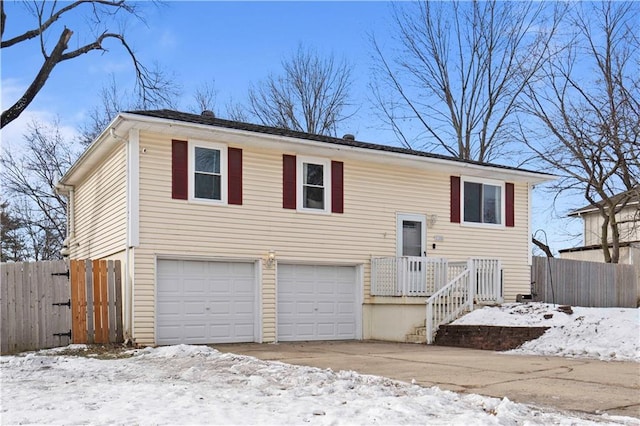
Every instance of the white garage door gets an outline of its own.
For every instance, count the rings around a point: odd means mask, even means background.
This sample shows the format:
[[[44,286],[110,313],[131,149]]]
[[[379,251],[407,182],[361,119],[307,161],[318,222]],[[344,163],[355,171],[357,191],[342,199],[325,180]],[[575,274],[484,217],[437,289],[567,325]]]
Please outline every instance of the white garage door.
[[[195,344],[249,342],[254,342],[256,280],[253,263],[198,261],[174,260],[159,260],[157,278],[156,343],[161,345],[172,344]]]
[[[277,297],[277,335],[279,341],[330,340],[356,339],[359,310],[356,303],[357,297],[357,275],[355,267],[342,266],[282,265],[278,264]]]

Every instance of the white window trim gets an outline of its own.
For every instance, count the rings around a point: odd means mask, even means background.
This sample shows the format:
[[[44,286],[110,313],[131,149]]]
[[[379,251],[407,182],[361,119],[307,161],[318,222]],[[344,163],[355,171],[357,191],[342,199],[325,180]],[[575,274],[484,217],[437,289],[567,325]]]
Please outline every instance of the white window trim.
[[[189,194],[188,198],[190,202],[198,203],[222,205],[226,205],[228,198],[228,167],[227,146],[223,144],[199,140],[188,140],[188,188]],[[195,197],[195,147],[218,150],[220,151],[220,164],[221,186],[221,199],[217,200],[200,198]]]
[[[466,176],[461,176],[460,186],[461,184],[460,193],[460,211],[461,225],[472,227],[489,228],[505,228],[506,215],[506,203],[505,182],[497,180]],[[484,184],[500,187],[501,189],[501,223],[497,224],[465,221],[464,210],[464,204],[465,196],[464,192],[465,182]]]
[[[421,256],[426,256],[427,247],[426,246],[427,239],[426,220],[426,216],[422,214],[404,213],[397,212],[396,215],[396,257],[402,257],[403,245],[403,221],[412,221],[421,223]]]
[[[297,211],[302,212],[310,213],[327,214],[331,214],[331,198],[332,194],[331,187],[331,161],[326,158],[313,157],[297,156],[296,159],[296,195]],[[324,196],[324,209],[305,208],[303,205],[304,201],[303,199],[304,175],[304,163],[318,164],[323,166],[323,182],[325,191]]]

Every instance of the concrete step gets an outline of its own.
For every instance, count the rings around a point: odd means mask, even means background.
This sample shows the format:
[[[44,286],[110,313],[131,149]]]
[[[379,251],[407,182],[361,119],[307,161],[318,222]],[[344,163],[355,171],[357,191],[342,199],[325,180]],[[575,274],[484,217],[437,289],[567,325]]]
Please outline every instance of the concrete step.
[[[412,343],[425,344],[426,342],[426,337],[425,335],[413,334],[407,334],[405,337],[405,342],[408,343]]]

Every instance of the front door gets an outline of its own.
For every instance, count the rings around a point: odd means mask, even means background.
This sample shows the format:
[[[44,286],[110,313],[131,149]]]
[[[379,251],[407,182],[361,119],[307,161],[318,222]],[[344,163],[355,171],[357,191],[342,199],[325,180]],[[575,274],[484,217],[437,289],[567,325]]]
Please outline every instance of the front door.
[[[426,238],[426,218],[424,215],[412,214],[397,214],[397,256],[403,258],[400,264],[404,266],[398,272],[399,285],[405,288],[409,293],[422,290],[426,282],[426,278],[421,258],[426,256],[425,246]]]

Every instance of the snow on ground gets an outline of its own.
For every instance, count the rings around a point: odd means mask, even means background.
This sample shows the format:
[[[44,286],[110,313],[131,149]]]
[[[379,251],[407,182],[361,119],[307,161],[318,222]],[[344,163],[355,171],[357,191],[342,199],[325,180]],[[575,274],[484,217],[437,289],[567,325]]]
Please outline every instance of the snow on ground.
[[[476,310],[453,322],[453,324],[510,326],[543,326],[552,327],[539,338],[526,343],[519,348],[508,352],[515,354],[543,355],[592,358],[610,361],[631,361],[640,362],[640,308],[597,308],[571,307],[572,313],[568,314],[560,311],[558,305],[539,303],[510,303],[495,307],[486,307]]]
[[[107,359],[62,355],[60,351],[45,351],[1,358],[2,390],[0,411],[2,424],[249,424],[272,425],[298,424],[331,425],[353,424],[370,425],[443,424],[530,425],[602,423],[640,425],[640,420],[628,417],[594,416],[545,411],[502,399],[473,395],[464,395],[346,371],[334,372],[330,370],[262,361],[252,357],[221,353],[210,347],[180,345],[131,351],[131,358]]]
[[[259,360],[252,357],[221,353],[209,347],[183,345],[127,351],[116,359],[100,359],[86,355],[90,352],[86,346],[73,345],[69,347],[0,358],[1,387],[0,408],[0,424],[237,424],[388,425],[427,424],[502,425],[593,424],[598,423],[640,425],[638,418],[554,412],[495,398],[459,394],[347,371],[335,371]],[[571,315],[558,311],[554,304],[512,304],[476,310],[455,323],[466,324],[552,326],[545,334],[512,353],[591,357],[608,360],[640,360],[639,309],[574,308]]]

